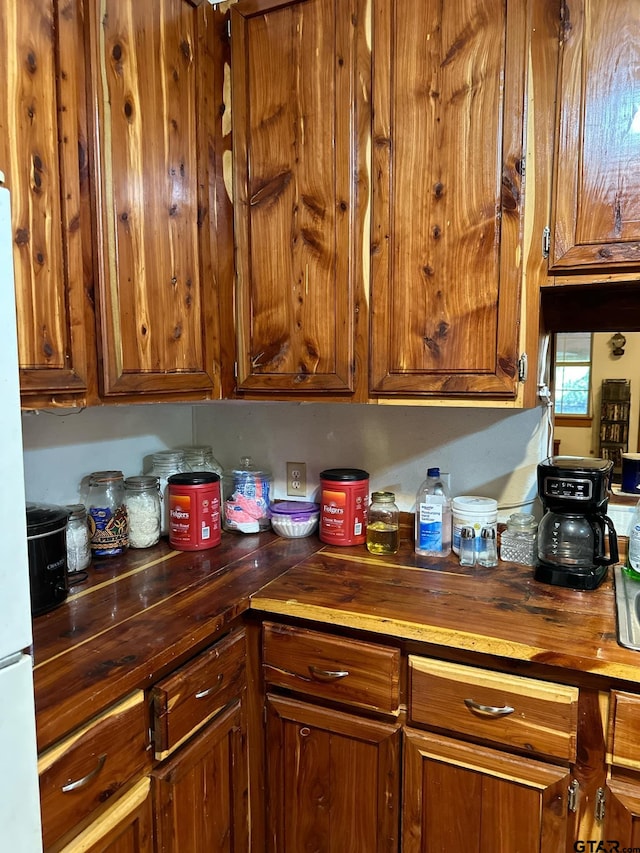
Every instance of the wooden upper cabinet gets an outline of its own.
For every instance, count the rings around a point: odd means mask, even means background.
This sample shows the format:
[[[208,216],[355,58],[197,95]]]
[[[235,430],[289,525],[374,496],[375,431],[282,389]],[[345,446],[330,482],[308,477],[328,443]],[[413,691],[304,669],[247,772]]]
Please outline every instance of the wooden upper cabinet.
[[[373,0],[373,198],[370,390],[373,395],[515,398],[518,384],[520,303],[523,265],[525,126],[530,6],[523,0],[427,0]]]
[[[370,64],[365,31],[364,0],[244,0],[231,7],[234,174],[234,209],[237,250],[237,388],[239,392],[267,391],[307,395],[323,391],[351,397],[357,386],[356,364],[366,337],[366,300],[362,297],[363,235],[369,183],[364,158],[369,118],[368,100]],[[359,370],[366,395],[366,368],[360,363]]]
[[[626,0],[566,0],[563,4],[563,32],[558,89],[559,108],[551,254],[548,264],[551,272],[622,271],[640,267],[640,5]]]
[[[216,37],[212,6],[181,0],[89,0],[85,5],[92,127],[92,162],[95,184],[96,257],[95,261],[99,309],[103,396],[138,393],[201,392],[203,396],[219,396],[219,322],[217,313],[215,257],[213,136],[217,113],[212,96],[212,59]]]
[[[52,0],[0,0],[0,77],[3,83],[0,99],[0,169],[11,192],[12,220],[20,378],[24,404],[50,393],[68,401],[84,396],[87,385],[87,325],[83,316],[89,304],[84,290],[81,233],[79,225],[81,183],[86,180],[86,140],[80,134],[83,77],[81,59],[78,53],[78,4],[72,0],[61,6]]]

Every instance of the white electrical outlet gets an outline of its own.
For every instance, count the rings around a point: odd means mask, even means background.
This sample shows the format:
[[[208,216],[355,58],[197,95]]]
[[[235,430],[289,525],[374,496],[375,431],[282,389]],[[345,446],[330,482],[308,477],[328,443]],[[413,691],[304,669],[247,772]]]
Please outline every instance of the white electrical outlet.
[[[306,463],[300,462],[287,462],[287,495],[290,496],[302,497],[306,496]]]

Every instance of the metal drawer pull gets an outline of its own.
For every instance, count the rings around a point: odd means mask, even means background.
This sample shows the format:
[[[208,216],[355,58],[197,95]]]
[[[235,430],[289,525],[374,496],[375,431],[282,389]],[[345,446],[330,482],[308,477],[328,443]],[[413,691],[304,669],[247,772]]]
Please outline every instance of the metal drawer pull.
[[[496,706],[488,706],[478,703],[471,699],[464,699],[465,705],[472,711],[495,717],[507,716],[515,711],[514,707],[506,705],[500,707]]]
[[[313,665],[309,665],[309,670],[313,678],[320,681],[325,681],[325,682],[338,680],[346,677],[349,675],[349,671],[344,670],[330,671],[321,669]]]
[[[106,761],[106,754],[103,754],[98,757],[98,761],[97,765],[93,770],[83,777],[77,780],[68,783],[61,788],[62,792],[67,793],[82,787],[86,785],[94,779],[101,771]]]
[[[206,697],[219,690],[222,684],[224,676],[220,672],[217,677],[216,683],[212,686],[206,689],[198,691],[195,695],[195,699],[201,699]]]

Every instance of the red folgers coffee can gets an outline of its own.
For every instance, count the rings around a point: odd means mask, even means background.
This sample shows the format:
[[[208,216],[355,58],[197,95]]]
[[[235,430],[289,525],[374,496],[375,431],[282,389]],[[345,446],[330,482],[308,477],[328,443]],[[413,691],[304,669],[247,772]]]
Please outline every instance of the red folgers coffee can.
[[[361,469],[349,468],[326,470],[320,473],[321,497],[320,501],[321,509],[319,532],[319,539],[328,544],[347,546],[365,544],[369,483],[369,473]]]
[[[219,544],[221,540],[220,491],[219,475],[212,472],[185,472],[172,475],[168,478],[167,497],[169,504],[169,541],[171,546],[179,550],[201,550],[210,548]]]

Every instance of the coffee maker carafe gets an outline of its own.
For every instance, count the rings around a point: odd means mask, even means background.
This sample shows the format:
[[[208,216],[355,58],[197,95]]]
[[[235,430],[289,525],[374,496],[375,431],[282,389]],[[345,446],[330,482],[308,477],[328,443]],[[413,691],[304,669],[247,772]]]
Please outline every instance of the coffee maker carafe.
[[[553,456],[539,463],[537,473],[539,494],[545,513],[538,527],[538,558],[533,577],[539,581],[580,590],[594,590],[606,576],[608,566],[618,561],[618,549],[616,531],[606,512],[608,505],[608,493],[613,465],[610,460],[567,456]],[[609,554],[605,553],[607,534]]]

